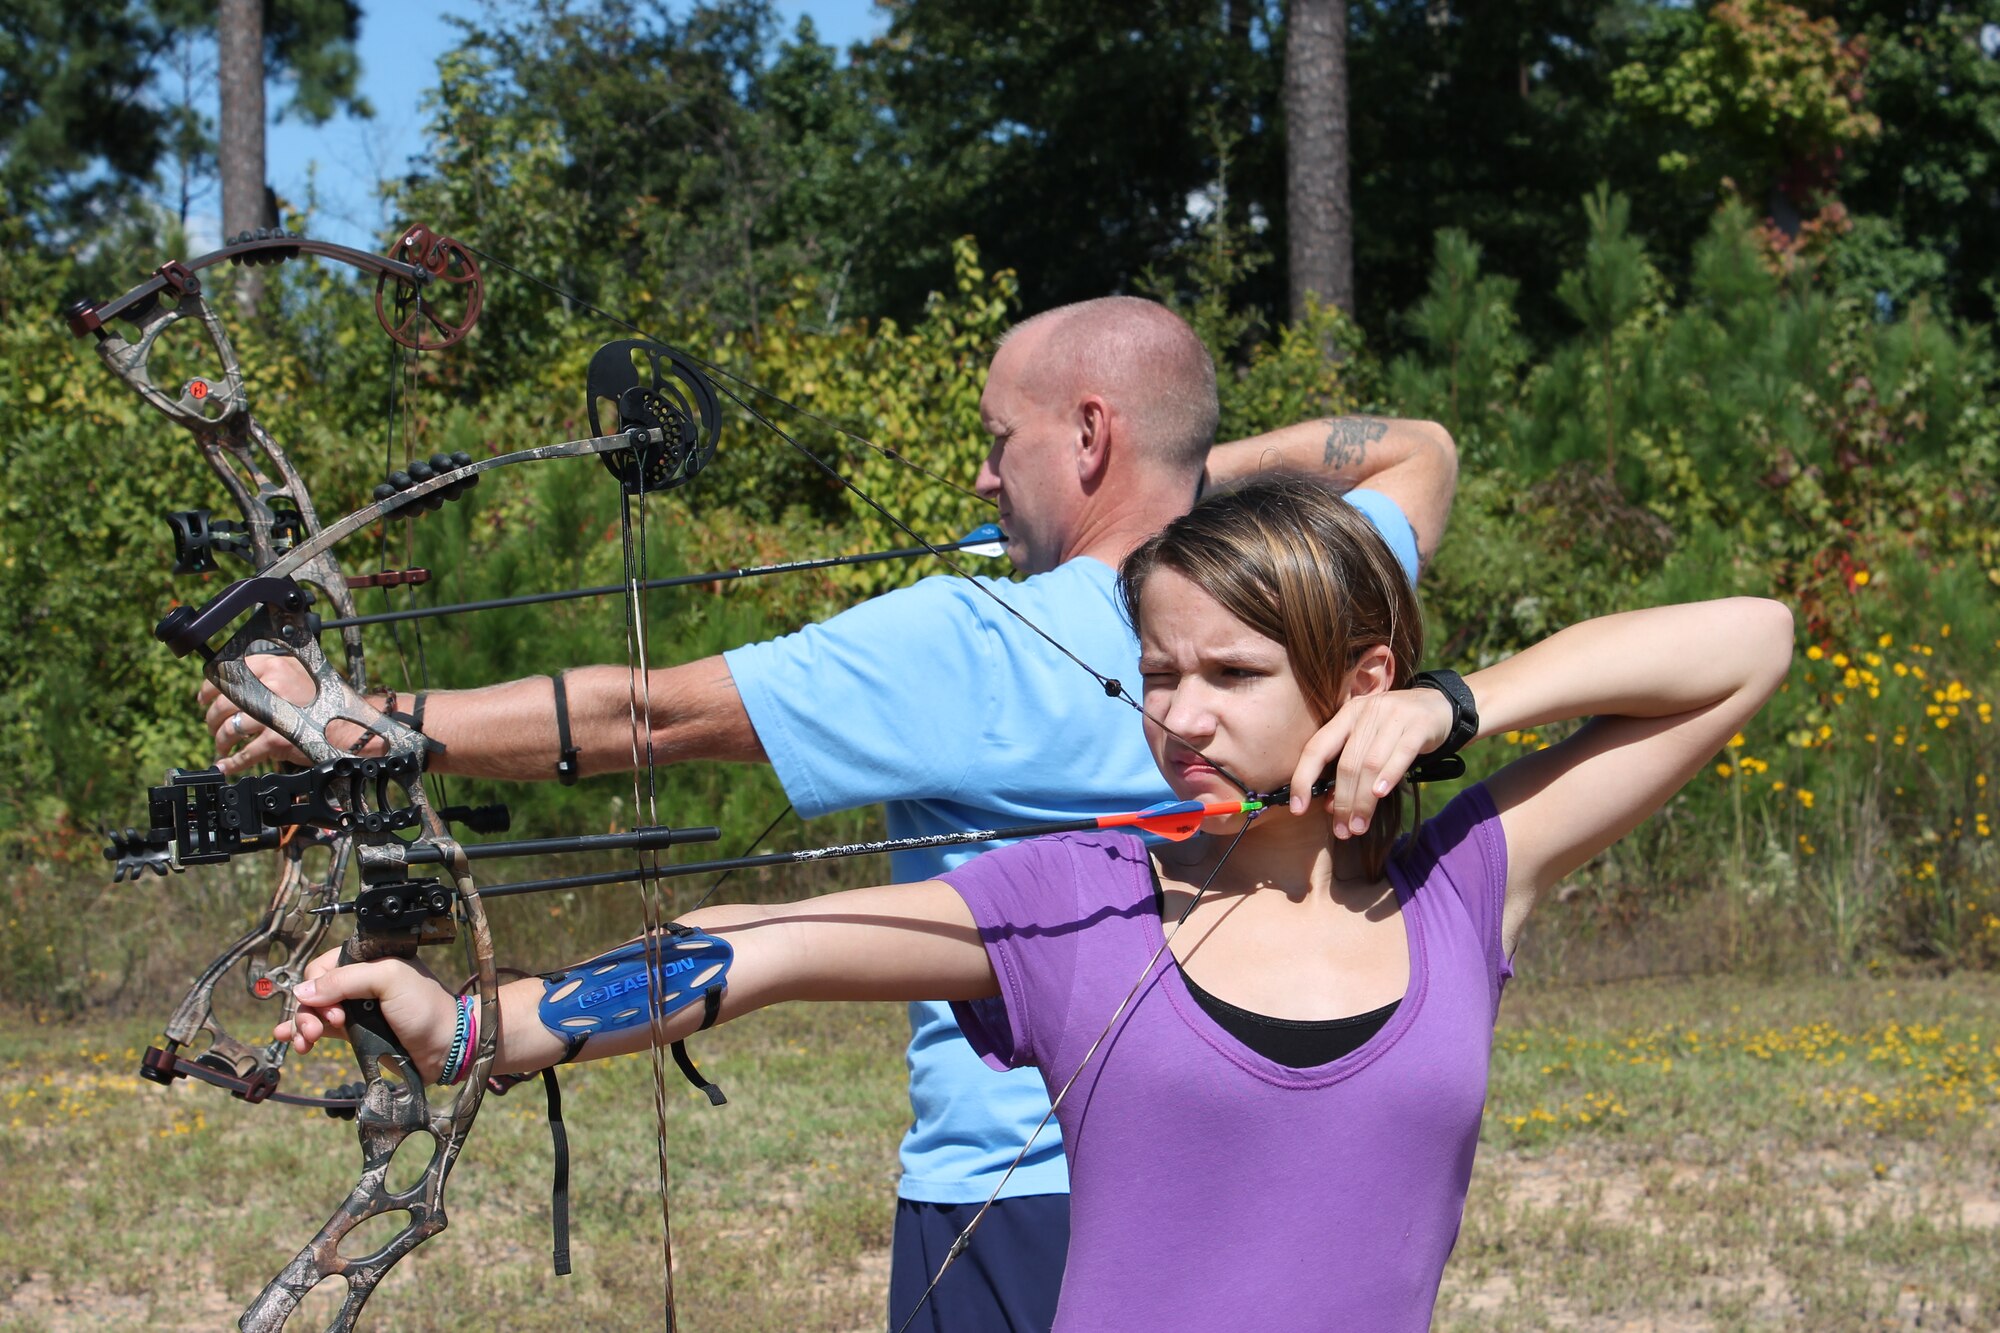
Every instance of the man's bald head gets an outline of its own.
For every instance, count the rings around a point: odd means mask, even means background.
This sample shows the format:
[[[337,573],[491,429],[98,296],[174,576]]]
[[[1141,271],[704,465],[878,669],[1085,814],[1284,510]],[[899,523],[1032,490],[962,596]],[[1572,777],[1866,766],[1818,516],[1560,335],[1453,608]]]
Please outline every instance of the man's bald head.
[[[1021,339],[1017,352],[1029,352],[1024,378],[1040,398],[1073,402],[1092,394],[1102,397],[1133,430],[1133,441],[1151,460],[1170,468],[1197,471],[1203,465],[1217,429],[1219,414],[1215,368],[1207,349],[1184,320],[1159,303],[1131,296],[1111,296],[1054,308],[1018,324],[1002,338],[1002,347]]]

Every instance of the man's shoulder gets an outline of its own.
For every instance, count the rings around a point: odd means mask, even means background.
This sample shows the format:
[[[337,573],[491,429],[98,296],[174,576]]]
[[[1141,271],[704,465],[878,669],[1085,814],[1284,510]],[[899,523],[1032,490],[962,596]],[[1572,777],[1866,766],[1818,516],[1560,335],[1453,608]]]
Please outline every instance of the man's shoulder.
[[[936,610],[948,606],[980,620],[1013,621],[1015,611],[1033,617],[1035,608],[1062,608],[1079,602],[1094,609],[1115,600],[1117,576],[1113,568],[1091,557],[1078,557],[1047,571],[1022,578],[944,574],[932,575],[906,587],[882,594],[872,601],[897,611]]]

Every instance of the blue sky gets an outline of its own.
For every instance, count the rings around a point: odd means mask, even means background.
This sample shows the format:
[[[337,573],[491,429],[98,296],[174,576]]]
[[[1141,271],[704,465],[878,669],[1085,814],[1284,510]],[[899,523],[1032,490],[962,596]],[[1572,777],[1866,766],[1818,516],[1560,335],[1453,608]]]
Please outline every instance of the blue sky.
[[[372,250],[386,222],[375,199],[377,181],[401,174],[410,159],[422,153],[424,128],[421,98],[435,82],[435,60],[455,42],[458,30],[445,21],[448,15],[476,20],[483,7],[475,0],[365,0],[359,47],[363,67],[362,90],[377,114],[370,122],[339,118],[317,128],[273,121],[267,130],[267,174],[273,189],[296,207],[315,193],[318,203],[309,232],[316,238]],[[883,32],[887,22],[869,0],[777,0],[782,29],[789,33],[802,13],[812,16],[822,41],[841,47]],[[202,249],[215,239],[215,196],[205,201],[208,226],[190,217]],[[273,111],[284,102],[284,89],[273,87],[270,99]]]

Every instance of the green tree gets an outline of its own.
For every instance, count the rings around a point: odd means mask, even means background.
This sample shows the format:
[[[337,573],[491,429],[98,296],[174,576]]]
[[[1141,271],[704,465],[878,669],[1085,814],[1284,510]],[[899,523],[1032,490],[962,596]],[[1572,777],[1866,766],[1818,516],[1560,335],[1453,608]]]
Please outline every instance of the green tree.
[[[121,233],[155,231],[154,220],[142,207],[163,160],[173,156],[204,169],[212,165],[213,129],[194,98],[178,99],[161,84],[177,64],[186,69],[188,43],[213,42],[215,11],[205,0],[109,0],[85,5],[49,0],[15,0],[0,9],[0,201],[36,244],[79,249]],[[354,90],[360,67],[353,45],[361,16],[357,0],[263,0],[266,69],[292,91],[284,111],[318,124],[340,109],[365,116],[370,111]]]
[[[1866,77],[1868,107],[1881,119],[1881,135],[1855,147],[1841,194],[1856,219],[1854,234],[1836,256],[1836,272],[1850,289],[1873,299],[1879,294],[1886,312],[1902,311],[1919,295],[1928,296],[1935,307],[1987,322],[2000,312],[2000,222],[1991,203],[2000,187],[2000,0],[1886,4],[1876,0],[1849,0],[1834,7],[1844,28],[1859,34],[1871,52]]]
[[[1662,66],[1637,61],[1618,70],[1612,83],[1615,99],[1676,126],[1676,145],[1661,155],[1660,166],[1669,173],[1692,173],[1697,184],[1710,187],[1729,179],[1792,233],[1822,205],[1819,196],[1833,185],[1843,153],[1878,136],[1881,122],[1863,104],[1866,46],[1843,34],[1833,18],[1816,18],[1781,0],[1724,0],[1698,17],[1674,25],[1685,37],[1687,44]]]
[[[61,245],[102,229],[107,219],[133,203],[175,130],[171,113],[143,96],[153,76],[153,61],[169,48],[171,33],[145,0],[83,4],[52,0],[19,0],[0,9],[0,203],[8,216],[26,222],[26,239]]]
[[[1146,268],[1172,268],[1199,245],[1199,219],[1187,205],[1221,176],[1209,114],[1216,111],[1238,142],[1242,168],[1229,187],[1245,217],[1277,218],[1283,211],[1282,149],[1276,142],[1278,72],[1273,7],[1251,0],[1124,0],[1089,7],[1039,0],[1004,8],[925,0],[896,0],[888,36],[853,53],[857,68],[879,97],[891,131],[879,144],[902,168],[871,220],[877,243],[856,268],[879,309],[907,318],[949,271],[949,243],[959,235],[976,236],[988,261],[1021,273],[1023,302],[1031,310],[1129,287]]]

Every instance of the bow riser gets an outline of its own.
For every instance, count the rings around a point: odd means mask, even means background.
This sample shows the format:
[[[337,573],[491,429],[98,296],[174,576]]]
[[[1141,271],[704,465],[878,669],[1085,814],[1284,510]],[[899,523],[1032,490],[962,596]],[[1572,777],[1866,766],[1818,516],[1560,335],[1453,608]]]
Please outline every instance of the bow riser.
[[[380,1018],[352,1010],[348,1030],[366,1086],[357,1115],[363,1168],[348,1198],[248,1309],[239,1326],[254,1333],[282,1329],[313,1287],[338,1276],[348,1288],[328,1333],[349,1333],[373,1289],[402,1256],[448,1225],[442,1193],[476,1116],[498,1039],[497,981],[491,935],[464,850],[448,833],[419,778],[401,787],[401,796],[415,811],[422,841],[438,849],[455,885],[450,911],[379,926],[359,917],[356,931],[340,950],[343,963],[387,957],[414,959],[420,948],[449,942],[464,923],[479,1000],[480,1038],[470,1075],[447,1101],[434,1106],[415,1066]],[[275,730],[318,764],[352,758],[350,751],[329,741],[326,729],[339,722],[359,727],[384,741],[383,765],[424,754],[426,738],[369,705],[330,664],[310,629],[304,598],[278,597],[260,607],[207,663],[206,674],[237,706]],[[269,690],[250,667],[248,656],[275,652],[293,657],[309,674],[318,690],[312,702],[300,707]],[[383,830],[355,834],[364,886],[400,879],[406,871],[405,844]],[[393,1160],[407,1139],[428,1135],[431,1153],[416,1184],[391,1192],[385,1183]],[[394,1212],[408,1221],[391,1239],[364,1256],[343,1256],[339,1246],[358,1226]],[[358,780],[329,797],[338,813],[365,824],[372,797],[375,815],[389,815],[387,794]]]
[[[350,756],[354,751],[327,740],[329,726],[343,721],[385,741],[385,756],[422,753],[428,744],[423,736],[375,708],[327,659],[309,623],[309,613],[302,597],[296,607],[263,606],[246,622],[205,665],[204,675],[238,708],[290,740],[316,764]],[[298,705],[268,689],[248,661],[249,657],[277,655],[292,657],[310,676],[317,692],[310,704]]]
[[[98,327],[97,353],[109,370],[159,413],[189,431],[242,514],[245,557],[254,569],[268,567],[290,546],[318,531],[319,524],[309,491],[290,459],[250,411],[241,365],[225,330],[188,269],[169,264],[155,280],[172,299],[141,301],[122,317],[137,330],[130,340],[114,327]],[[176,1049],[208,1038],[197,1060],[245,1081],[247,1099],[256,1100],[276,1088],[286,1051],[283,1043],[250,1044],[232,1035],[214,1012],[215,987],[240,960],[245,963],[245,988],[258,1000],[281,996],[285,1018],[296,1008],[288,994],[324,941],[325,923],[306,909],[337,898],[350,858],[345,837],[333,839],[328,867],[320,876],[304,870],[305,846],[290,844],[268,907],[255,926],[198,975],[162,1029],[168,1048],[143,1068],[149,1076],[171,1083]],[[218,370],[167,391],[153,379],[152,358],[170,332],[184,322],[204,344],[199,355]],[[331,552],[300,567],[297,575],[343,616],[355,614],[353,596]],[[341,636],[350,679],[359,689],[367,686],[359,629],[346,629]]]

